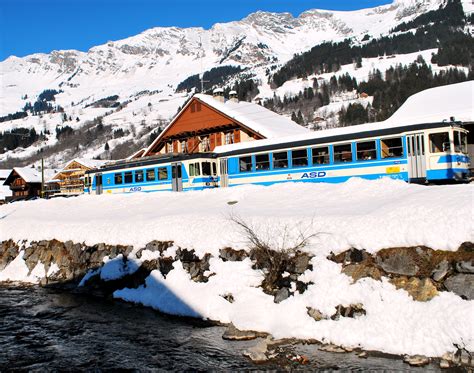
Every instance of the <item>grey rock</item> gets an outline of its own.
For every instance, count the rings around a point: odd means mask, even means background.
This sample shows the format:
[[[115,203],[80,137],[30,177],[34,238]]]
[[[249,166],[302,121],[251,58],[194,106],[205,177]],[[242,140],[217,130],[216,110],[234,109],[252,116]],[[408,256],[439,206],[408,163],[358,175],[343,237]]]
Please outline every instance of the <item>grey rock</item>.
[[[430,360],[428,357],[421,355],[415,355],[411,356],[405,356],[403,361],[411,366],[415,366],[417,367],[419,366],[423,366],[429,364]]]
[[[431,276],[433,280],[438,282],[443,280],[447,275],[449,272],[451,268],[450,264],[447,260],[443,260],[443,261],[439,263],[437,267],[433,270]]]
[[[324,319],[328,319],[328,317],[318,310],[311,307],[307,307],[307,314],[311,317],[316,321],[319,321]]]
[[[472,260],[470,261],[465,261],[457,262],[455,265],[455,267],[458,272],[465,273],[474,274],[474,264]]]
[[[342,347],[331,344],[327,344],[320,347],[319,346],[319,350],[327,352],[338,353],[344,353],[348,352]]]
[[[458,295],[466,299],[470,300],[474,299],[474,274],[458,274],[453,276],[452,276],[445,280],[444,284],[447,290],[453,292]]]
[[[279,303],[286,299],[290,296],[290,292],[288,288],[285,287],[277,291],[276,295],[275,293],[274,301],[275,303]]]
[[[416,264],[412,257],[411,257],[404,252],[396,252],[388,257],[384,258],[377,256],[376,260],[378,265],[386,272],[394,274],[409,276],[415,276],[418,272],[419,268]]]
[[[241,261],[248,257],[248,253],[244,250],[235,250],[231,248],[227,247],[229,248],[224,248],[219,250],[219,257],[224,261]]]
[[[257,338],[263,334],[253,331],[242,331],[238,329],[231,323],[227,328],[223,335],[222,336],[223,339],[228,340],[242,341],[243,340],[252,340]]]
[[[290,272],[292,272],[297,274],[301,274],[303,273],[308,269],[311,258],[308,254],[302,253],[303,254],[296,255],[294,258],[293,269],[292,267]]]

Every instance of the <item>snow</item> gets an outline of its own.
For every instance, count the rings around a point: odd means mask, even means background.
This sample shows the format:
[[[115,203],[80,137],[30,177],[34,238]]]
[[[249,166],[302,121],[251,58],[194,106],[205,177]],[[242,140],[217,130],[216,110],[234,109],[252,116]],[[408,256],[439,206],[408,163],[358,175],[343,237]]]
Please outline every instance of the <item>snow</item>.
[[[14,171],[22,178],[28,183],[41,183],[43,178],[41,170],[30,167],[15,167],[10,173]],[[44,180],[46,181],[51,178],[56,174],[56,170],[44,169]]]
[[[309,133],[310,134],[289,136],[272,139],[259,140],[258,142],[247,142],[220,146],[215,148],[213,152],[220,153],[242,149],[249,149],[254,147],[284,143],[291,143],[297,141],[364,132],[368,132],[383,129],[420,124],[432,123],[451,122],[450,118],[453,117],[458,121],[469,122],[474,122],[474,80],[460,83],[428,89],[420,92],[410,97],[391,117],[384,121],[331,129]]]
[[[253,130],[261,134],[267,138],[273,138],[285,136],[310,133],[310,131],[289,119],[263,107],[257,104],[241,101],[235,102],[228,100],[225,103],[221,102],[209,95],[199,94],[193,96],[228,116],[243,124]]]
[[[163,256],[174,256],[178,247],[194,249],[199,257],[211,252],[209,273],[213,274],[206,283],[194,283],[179,261],[173,262],[173,268],[165,277],[157,270],[151,272],[143,285],[135,289],[115,290],[114,297],[152,307],[166,313],[230,322],[242,330],[256,330],[270,333],[276,338],[309,338],[340,345],[397,354],[436,356],[457,350],[455,345],[474,351],[474,337],[469,322],[474,310],[474,301],[467,301],[452,293],[442,292],[428,302],[416,302],[403,290],[398,290],[385,279],[378,281],[368,278],[357,281],[341,273],[341,265],[328,260],[326,256],[354,247],[374,253],[382,248],[421,245],[442,250],[456,250],[463,241],[474,241],[472,206],[474,202],[474,185],[420,186],[389,179],[370,181],[355,178],[341,184],[288,183],[268,187],[250,186],[182,193],[165,192],[146,194],[84,196],[67,199],[37,200],[0,206],[0,239],[26,240],[57,239],[64,241],[135,245],[126,262],[121,254],[114,258],[105,257],[103,266],[87,273],[80,285],[95,274],[107,282],[136,271],[145,260],[158,259],[159,252],[143,250],[139,259],[136,252],[151,240],[173,240],[175,244],[164,252]],[[311,263],[314,268],[300,275],[299,280],[312,283],[303,294],[297,293],[278,304],[259,287],[263,279],[263,272],[252,269],[252,262],[247,258],[240,262],[221,261],[218,250],[229,246],[235,249],[248,248],[249,244],[243,233],[229,216],[240,216],[265,240],[276,248],[288,247],[300,232],[319,233],[305,249],[314,256]],[[37,283],[46,273],[41,263],[29,274],[22,253],[0,273],[0,281],[10,280]],[[316,322],[307,315],[307,307],[313,307],[328,315],[333,315],[337,305],[348,305],[361,302],[367,314],[363,316]],[[223,297],[232,294],[233,304]],[[288,232],[287,237],[281,237],[284,230]],[[228,201],[238,201],[229,206]]]

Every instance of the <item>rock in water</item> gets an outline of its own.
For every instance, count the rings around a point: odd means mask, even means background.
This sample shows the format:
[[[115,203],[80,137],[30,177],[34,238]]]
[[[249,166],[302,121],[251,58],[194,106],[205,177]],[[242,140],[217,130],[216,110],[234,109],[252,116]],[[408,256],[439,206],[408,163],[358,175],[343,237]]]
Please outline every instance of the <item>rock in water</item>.
[[[243,352],[243,356],[247,357],[255,363],[263,363],[267,361],[268,361],[267,352],[268,351],[268,347],[267,340],[261,340],[254,346]]]
[[[420,366],[424,366],[428,364],[429,364],[430,360],[428,357],[421,355],[415,355],[411,356],[405,356],[404,361],[404,362],[410,364],[408,365],[418,367]]]
[[[255,339],[260,336],[266,336],[266,334],[260,333],[253,331],[242,331],[238,329],[231,323],[227,328],[223,335],[222,336],[223,339],[228,340],[233,340],[237,341],[246,340],[251,340]]]

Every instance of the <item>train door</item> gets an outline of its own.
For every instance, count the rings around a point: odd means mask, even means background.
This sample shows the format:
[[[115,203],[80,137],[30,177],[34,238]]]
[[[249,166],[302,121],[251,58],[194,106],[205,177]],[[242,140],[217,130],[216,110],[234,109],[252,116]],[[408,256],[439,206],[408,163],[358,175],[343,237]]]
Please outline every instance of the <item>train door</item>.
[[[407,150],[408,164],[409,182],[424,182],[426,179],[426,160],[425,153],[424,134],[422,133],[407,135]]]
[[[223,158],[221,159],[220,160],[220,166],[219,164],[220,172],[220,187],[228,187],[228,175],[227,158]]]
[[[182,191],[182,164],[180,163],[173,163],[171,164],[172,172],[172,190],[176,192],[178,192]]]
[[[97,174],[95,175],[96,183],[96,194],[98,195],[102,194],[103,188],[102,178],[102,174]]]

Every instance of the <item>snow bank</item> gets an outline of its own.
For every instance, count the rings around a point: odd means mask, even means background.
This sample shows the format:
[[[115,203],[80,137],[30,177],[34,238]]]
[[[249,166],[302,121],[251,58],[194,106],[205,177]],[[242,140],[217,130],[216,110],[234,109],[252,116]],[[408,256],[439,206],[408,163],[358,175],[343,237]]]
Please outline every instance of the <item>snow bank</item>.
[[[474,241],[473,222],[473,185],[432,186],[427,187],[386,179],[370,181],[355,178],[341,184],[288,183],[268,187],[250,186],[182,193],[163,192],[147,194],[143,193],[121,195],[83,196],[65,199],[39,200],[9,204],[0,206],[0,240],[51,240],[82,242],[92,245],[98,243],[130,245],[138,248],[153,240],[172,241],[178,246],[196,250],[198,256],[207,253],[216,254],[220,248],[230,246],[236,249],[247,247],[247,243],[237,225],[230,220],[230,215],[237,215],[249,223],[261,234],[276,238],[285,227],[295,236],[301,228],[311,233],[319,233],[307,249],[314,253],[340,252],[354,247],[372,252],[389,247],[423,245],[436,249],[456,250],[463,241]]]

